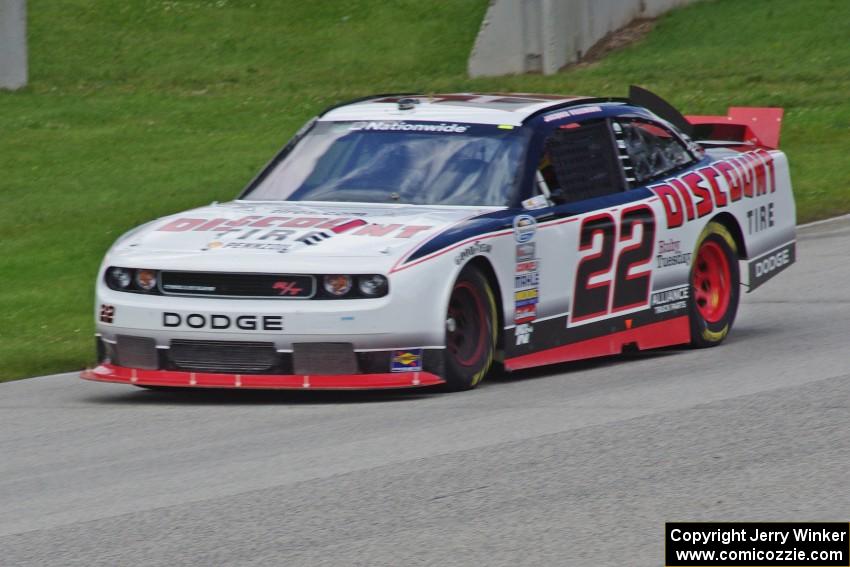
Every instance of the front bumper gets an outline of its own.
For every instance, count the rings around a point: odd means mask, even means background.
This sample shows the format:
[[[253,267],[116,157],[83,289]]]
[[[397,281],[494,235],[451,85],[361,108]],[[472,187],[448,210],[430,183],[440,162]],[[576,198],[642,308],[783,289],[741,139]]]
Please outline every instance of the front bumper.
[[[145,386],[277,389],[364,389],[405,388],[443,384],[443,349],[408,349],[356,352],[350,343],[314,343],[298,345],[292,353],[277,352],[271,343],[204,341],[172,341],[168,347],[157,346],[152,338],[123,336],[114,342],[96,337],[98,367],[83,372],[82,377],[89,380],[124,383]]]
[[[96,332],[108,341],[114,341],[121,335],[153,338],[160,347],[167,347],[172,340],[207,340],[272,342],[280,352],[291,352],[295,344],[321,342],[352,342],[357,350],[395,349],[400,346],[429,348],[442,346],[444,341],[444,317],[424,292],[417,298],[409,297],[401,290],[390,296],[373,299],[327,300],[234,299],[146,295],[113,291],[99,284],[96,301]]]
[[[97,288],[97,368],[84,373],[84,379],[155,386],[291,389],[368,389],[417,387],[442,383],[445,333],[445,309],[433,307],[446,303],[441,290],[409,270],[392,282],[393,295],[372,299],[320,300],[248,299],[151,295],[115,291],[106,287],[101,276]]]
[[[93,369],[82,371],[81,377],[88,380],[146,386],[287,390],[361,390],[410,388],[439,385],[445,382],[434,374],[426,371],[395,373],[313,375],[302,375],[294,374],[282,375],[238,374],[138,369],[119,366],[109,363],[103,363]]]

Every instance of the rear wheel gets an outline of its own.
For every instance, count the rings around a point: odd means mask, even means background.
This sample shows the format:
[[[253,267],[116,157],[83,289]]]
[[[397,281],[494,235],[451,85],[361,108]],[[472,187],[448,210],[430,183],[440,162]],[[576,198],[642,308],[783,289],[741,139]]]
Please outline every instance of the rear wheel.
[[[689,309],[692,345],[700,348],[718,345],[727,337],[736,315],[740,293],[740,278],[736,245],[733,237],[726,227],[716,222],[710,222],[701,235],[696,247],[690,275],[691,293]]]
[[[473,388],[478,385],[491,369],[496,348],[497,331],[495,325],[497,320],[495,296],[486,278],[474,267],[468,266],[462,271],[454,285],[446,314],[446,348],[444,352],[446,386],[452,390],[463,390]]]

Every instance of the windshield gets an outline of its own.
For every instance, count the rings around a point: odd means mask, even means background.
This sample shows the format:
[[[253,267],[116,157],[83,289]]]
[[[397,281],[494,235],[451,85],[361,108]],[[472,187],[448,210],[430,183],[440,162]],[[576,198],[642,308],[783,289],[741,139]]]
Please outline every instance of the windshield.
[[[444,205],[504,206],[509,204],[517,183],[526,138],[525,129],[510,126],[402,121],[345,122],[317,122],[282,160],[271,165],[243,198],[249,200],[326,201]]]

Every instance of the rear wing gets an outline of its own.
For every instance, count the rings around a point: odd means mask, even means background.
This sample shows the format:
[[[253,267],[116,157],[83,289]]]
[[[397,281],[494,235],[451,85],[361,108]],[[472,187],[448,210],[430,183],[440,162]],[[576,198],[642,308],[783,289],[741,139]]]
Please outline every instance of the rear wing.
[[[730,107],[726,116],[686,116],[687,121],[692,125],[692,138],[703,145],[752,145],[770,149],[777,149],[779,144],[781,125],[784,112],[783,108],[755,107]]]
[[[629,102],[643,106],[674,125],[703,146],[755,146],[771,149],[778,149],[781,125],[784,112],[783,108],[751,107],[730,107],[726,116],[684,116],[671,105],[654,93],[633,85],[629,92]]]

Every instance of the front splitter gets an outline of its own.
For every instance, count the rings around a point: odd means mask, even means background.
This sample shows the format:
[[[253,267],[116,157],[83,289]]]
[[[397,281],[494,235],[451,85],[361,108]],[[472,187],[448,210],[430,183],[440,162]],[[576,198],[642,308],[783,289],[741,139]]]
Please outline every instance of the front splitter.
[[[102,382],[121,383],[140,386],[252,389],[285,390],[363,390],[414,388],[443,384],[444,380],[432,373],[420,371],[391,373],[326,375],[271,375],[215,373],[140,369],[124,367],[111,364],[102,364],[93,369],[87,369],[80,374],[83,379]]]

